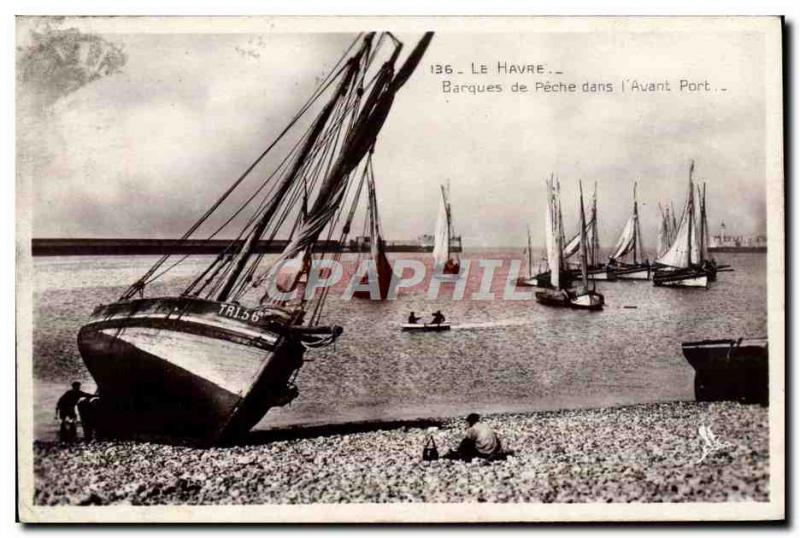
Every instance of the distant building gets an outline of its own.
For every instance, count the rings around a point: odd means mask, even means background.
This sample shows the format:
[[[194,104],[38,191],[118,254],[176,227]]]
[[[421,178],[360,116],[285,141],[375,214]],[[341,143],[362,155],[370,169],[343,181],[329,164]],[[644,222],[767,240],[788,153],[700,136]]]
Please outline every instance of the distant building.
[[[430,234],[424,234],[419,236],[418,237],[418,242],[420,247],[424,250],[432,250],[434,245],[434,236]],[[453,236],[450,240],[450,247],[453,252],[461,252],[462,246],[461,236]]]
[[[767,239],[766,235],[759,235],[750,237],[746,237],[742,235],[728,235],[725,223],[722,222],[718,234],[711,236],[709,243],[709,250],[722,252],[749,251],[766,251],[767,245]]]

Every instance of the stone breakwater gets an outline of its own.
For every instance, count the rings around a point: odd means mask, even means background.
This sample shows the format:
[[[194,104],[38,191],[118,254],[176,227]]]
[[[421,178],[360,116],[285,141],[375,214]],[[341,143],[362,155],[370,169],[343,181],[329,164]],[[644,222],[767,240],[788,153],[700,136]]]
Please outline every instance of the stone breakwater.
[[[204,449],[131,442],[97,442],[66,445],[37,441],[34,445],[35,504],[45,505],[125,504],[142,505],[173,504],[213,504],[409,502],[679,502],[768,501],[769,477],[768,408],[730,403],[699,404],[692,401],[613,408],[486,416],[484,420],[499,432],[505,446],[517,453],[504,462],[421,461],[425,437],[432,432],[441,453],[458,442],[463,434],[462,420],[448,420],[434,432],[419,427],[274,441],[263,444]],[[706,443],[697,429],[707,425],[720,443],[703,458]]]

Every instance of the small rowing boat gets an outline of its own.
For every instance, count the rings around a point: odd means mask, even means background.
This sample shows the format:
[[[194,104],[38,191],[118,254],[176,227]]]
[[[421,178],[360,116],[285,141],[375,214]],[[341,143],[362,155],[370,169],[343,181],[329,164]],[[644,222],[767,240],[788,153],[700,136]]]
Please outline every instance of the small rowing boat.
[[[435,324],[417,324],[407,323],[402,325],[402,331],[407,332],[431,332],[448,331],[451,329],[451,325],[449,323]]]

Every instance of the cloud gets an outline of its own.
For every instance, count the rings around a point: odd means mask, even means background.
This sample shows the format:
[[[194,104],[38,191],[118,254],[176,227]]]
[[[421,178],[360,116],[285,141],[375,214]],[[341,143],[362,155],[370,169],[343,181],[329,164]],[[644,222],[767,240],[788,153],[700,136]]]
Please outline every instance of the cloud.
[[[612,244],[629,214],[633,183],[638,180],[645,241],[654,242],[658,202],[683,201],[689,159],[696,159],[698,176],[708,181],[711,226],[724,219],[731,232],[763,233],[765,194],[763,44],[756,34],[484,34],[437,34],[418,70],[400,93],[377,143],[374,161],[383,228],[388,239],[410,239],[433,230],[440,184],[449,180],[456,228],[467,246],[522,245],[527,224],[531,224],[535,243],[542,243],[544,179],[554,172],[562,181],[566,226],[572,230],[577,212],[577,179],[598,184],[601,240]],[[28,142],[48,158],[49,165],[35,170],[35,236],[179,236],[250,163],[286,124],[355,36],[342,34],[114,34],[129,56],[124,71],[70,93],[46,120],[46,136]],[[709,79],[728,91],[703,94],[637,94],[585,95],[504,94],[450,95],[441,92],[442,77],[431,73],[431,64],[452,64],[468,70],[472,62],[494,66],[498,62],[543,63],[564,73],[559,80],[621,83],[621,79]],[[455,80],[503,83],[506,89],[517,79],[533,84],[535,76],[510,77],[490,73],[484,77],[463,75]],[[277,161],[268,160],[255,176],[262,179]],[[408,45],[420,36],[403,36]]]

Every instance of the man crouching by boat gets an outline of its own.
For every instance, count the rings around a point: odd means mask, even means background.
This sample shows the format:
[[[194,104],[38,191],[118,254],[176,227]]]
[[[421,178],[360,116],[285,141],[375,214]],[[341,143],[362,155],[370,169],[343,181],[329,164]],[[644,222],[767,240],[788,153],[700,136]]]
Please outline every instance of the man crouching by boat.
[[[480,422],[480,416],[476,413],[471,413],[466,417],[467,426],[466,433],[457,450],[450,450],[444,457],[448,459],[460,459],[466,461],[470,461],[474,458],[482,458],[491,460],[504,459],[509,453],[502,451],[502,445],[499,436],[487,424]]]
[[[81,391],[81,383],[76,381],[72,383],[71,388],[62,395],[57,402],[56,407],[56,418],[61,420],[59,435],[61,441],[68,442],[76,440],[77,436],[77,426],[78,418],[76,412],[76,407],[81,399],[86,398],[90,398],[94,395]]]

